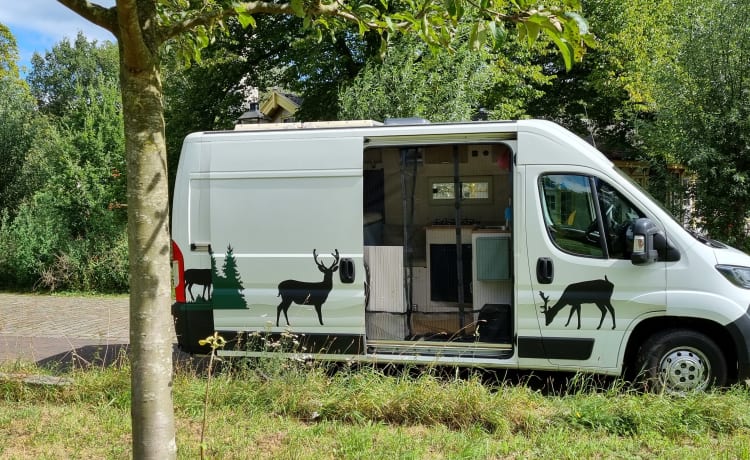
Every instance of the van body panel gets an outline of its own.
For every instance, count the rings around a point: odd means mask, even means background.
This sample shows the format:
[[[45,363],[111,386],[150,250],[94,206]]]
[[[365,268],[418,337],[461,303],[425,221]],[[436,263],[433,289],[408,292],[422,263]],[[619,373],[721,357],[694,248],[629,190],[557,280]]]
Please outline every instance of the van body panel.
[[[361,306],[364,300],[364,269],[362,263],[362,179],[361,138],[336,138],[317,143],[306,142],[302,139],[265,140],[249,143],[232,134],[213,137],[197,151],[184,150],[181,167],[194,156],[195,172],[188,174],[190,195],[188,214],[192,229],[199,228],[203,233],[188,232],[188,242],[210,242],[213,253],[186,250],[185,267],[210,268],[212,256],[217,272],[226,271],[229,248],[242,285],[239,290],[245,304],[241,307],[215,308],[213,320],[215,329],[233,331],[282,330],[287,327],[283,311],[277,328],[277,309],[283,297],[278,286],[286,280],[320,284],[324,276],[316,263],[332,266],[336,251],[340,258],[352,260],[358,274],[351,283],[342,284],[338,273],[333,273],[330,291],[321,308],[324,325],[320,324],[313,304],[291,304],[287,311],[290,327],[300,334],[328,333],[334,327],[338,334],[364,335],[364,316]],[[176,223],[181,213],[176,213],[173,231],[178,239],[181,230]]]

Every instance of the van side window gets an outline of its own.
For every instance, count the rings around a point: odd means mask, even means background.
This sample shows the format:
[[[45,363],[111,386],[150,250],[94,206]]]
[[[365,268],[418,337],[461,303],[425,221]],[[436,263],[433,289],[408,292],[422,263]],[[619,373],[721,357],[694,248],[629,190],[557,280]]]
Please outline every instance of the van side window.
[[[630,257],[628,235],[631,223],[643,214],[606,182],[598,178],[575,174],[543,175],[540,180],[543,213],[548,234],[555,245],[566,252],[587,257],[626,259]],[[598,215],[602,216],[602,226],[599,222]],[[603,228],[605,239],[600,237]]]
[[[560,249],[573,254],[591,257],[605,258],[605,253],[598,236],[591,235],[591,226],[596,224],[596,204],[589,176],[568,174],[566,175],[546,175],[541,178],[540,183],[541,195],[543,199],[542,207],[547,230],[552,240]]]

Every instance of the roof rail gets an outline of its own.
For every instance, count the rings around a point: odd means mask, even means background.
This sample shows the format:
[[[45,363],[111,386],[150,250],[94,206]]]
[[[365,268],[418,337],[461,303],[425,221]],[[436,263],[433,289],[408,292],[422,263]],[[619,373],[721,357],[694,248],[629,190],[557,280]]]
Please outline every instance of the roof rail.
[[[381,126],[383,123],[371,120],[346,120],[342,121],[325,121],[303,122],[277,123],[243,124],[235,124],[234,131],[254,131],[277,130],[311,129],[320,128],[340,128],[363,127]]]
[[[402,118],[386,118],[383,125],[390,126],[409,125],[430,124],[431,122],[425,118],[419,117],[406,117]]]

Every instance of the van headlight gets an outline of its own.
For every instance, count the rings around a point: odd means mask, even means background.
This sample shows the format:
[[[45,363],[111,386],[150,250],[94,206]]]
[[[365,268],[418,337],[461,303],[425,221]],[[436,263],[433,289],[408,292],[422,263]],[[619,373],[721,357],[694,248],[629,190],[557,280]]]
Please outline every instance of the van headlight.
[[[723,274],[729,281],[738,286],[746,289],[750,289],[750,267],[727,265],[716,265],[717,270]]]

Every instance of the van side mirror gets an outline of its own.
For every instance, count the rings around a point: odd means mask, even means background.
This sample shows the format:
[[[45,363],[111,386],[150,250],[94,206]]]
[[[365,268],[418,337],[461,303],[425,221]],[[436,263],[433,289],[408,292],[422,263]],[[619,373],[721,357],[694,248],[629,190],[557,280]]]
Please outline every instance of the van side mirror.
[[[632,230],[633,232],[633,245],[631,257],[631,262],[635,265],[643,265],[655,262],[658,258],[658,252],[654,246],[654,237],[659,231],[655,224],[649,218],[639,218],[634,222]]]

